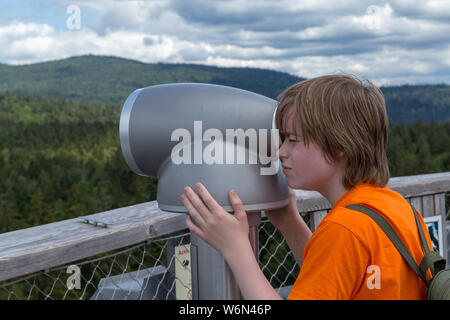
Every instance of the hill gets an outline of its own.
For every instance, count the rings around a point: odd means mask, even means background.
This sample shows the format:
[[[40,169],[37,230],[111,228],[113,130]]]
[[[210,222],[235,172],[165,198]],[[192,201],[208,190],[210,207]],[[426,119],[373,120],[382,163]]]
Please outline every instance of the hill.
[[[198,82],[227,85],[255,92],[275,99],[284,88],[303,79],[284,73],[262,69],[246,68],[222,68],[210,66],[186,64],[150,64],[116,57],[96,56],[88,55],[60,60],[19,66],[0,64],[0,92],[10,91],[29,95],[76,99],[84,101],[102,101],[100,102],[122,104],[130,93],[136,89],[152,85],[167,83],[192,82]]]
[[[392,87],[380,87],[385,97],[388,114],[392,122],[397,123],[411,123],[420,120],[424,122],[446,122],[450,121],[450,86],[441,84],[443,85],[417,85],[415,86],[407,85]]]
[[[224,68],[211,66],[188,64],[167,64],[159,63],[153,64],[115,57],[86,55],[53,61],[17,66],[0,64],[0,92],[10,92],[31,95],[36,97],[43,96],[54,98],[62,98],[75,99],[82,101],[95,101],[121,106],[129,94],[137,88],[164,83],[199,82],[226,85],[252,91],[266,96],[275,99],[281,91],[290,85],[304,79],[285,73],[269,70],[250,68]],[[425,122],[445,122],[450,121],[450,85],[405,85],[401,86],[379,88],[385,96],[388,114],[392,123],[412,123],[419,120]]]

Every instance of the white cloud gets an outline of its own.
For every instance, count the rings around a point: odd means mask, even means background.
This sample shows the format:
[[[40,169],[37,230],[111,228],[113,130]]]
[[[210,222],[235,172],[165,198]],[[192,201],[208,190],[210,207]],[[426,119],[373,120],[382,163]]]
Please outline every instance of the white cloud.
[[[14,21],[7,25],[0,25],[0,61],[13,64],[38,62],[85,54],[113,55],[148,62],[176,62],[201,63],[211,65],[268,68],[287,72],[308,78],[341,70],[371,79],[381,84],[388,84],[435,82],[450,82],[450,21],[450,1],[363,1],[356,0],[347,2],[319,0],[298,1],[294,0],[266,1],[254,0],[250,1],[236,0],[219,2],[203,1],[187,2],[183,0],[161,1],[93,1],[81,0],[76,3],[81,7],[82,30],[70,30],[45,24]],[[87,25],[82,18],[89,14],[97,18]],[[56,0],[63,7],[72,3],[65,0]]]
[[[402,14],[408,15],[414,17],[418,17],[431,19],[442,18],[450,19],[450,2],[447,0],[429,0],[425,1],[421,0],[395,0],[391,2],[393,7]]]

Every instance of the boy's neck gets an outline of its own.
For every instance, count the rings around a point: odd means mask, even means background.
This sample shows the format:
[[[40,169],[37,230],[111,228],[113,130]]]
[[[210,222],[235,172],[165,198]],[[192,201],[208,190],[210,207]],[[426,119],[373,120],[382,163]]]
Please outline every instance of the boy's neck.
[[[329,185],[327,186],[329,187],[324,190],[320,191],[320,192],[330,203],[332,207],[333,207],[335,203],[349,191],[349,190],[344,187],[340,182],[339,184],[338,184],[334,186]]]
[[[343,161],[340,161],[336,168],[335,174],[329,179],[319,191],[329,202],[331,204],[332,208],[336,202],[350,190],[346,189],[342,183],[345,170],[345,167]]]

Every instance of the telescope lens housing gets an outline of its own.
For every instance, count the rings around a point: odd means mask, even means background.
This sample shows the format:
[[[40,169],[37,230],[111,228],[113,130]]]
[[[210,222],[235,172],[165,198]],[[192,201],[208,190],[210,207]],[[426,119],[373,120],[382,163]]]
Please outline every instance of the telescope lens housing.
[[[276,101],[261,95],[240,89],[225,86],[195,83],[181,83],[157,85],[139,89],[131,93],[124,103],[121,114],[119,128],[120,143],[124,158],[129,167],[138,175],[158,178],[157,201],[161,210],[188,213],[180,198],[185,186],[190,186],[196,191],[195,182],[202,182],[218,203],[230,212],[234,211],[228,199],[228,191],[234,188],[242,201],[246,211],[257,211],[280,208],[288,205],[289,191],[278,157],[278,135],[274,136],[274,115],[277,105]]]

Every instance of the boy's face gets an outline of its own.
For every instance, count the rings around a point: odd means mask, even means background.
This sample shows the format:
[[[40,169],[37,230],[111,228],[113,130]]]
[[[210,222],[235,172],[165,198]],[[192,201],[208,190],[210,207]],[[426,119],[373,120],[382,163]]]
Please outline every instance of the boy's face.
[[[334,165],[330,165],[325,159],[321,149],[316,143],[312,141],[306,146],[301,134],[301,127],[299,123],[296,124],[297,129],[297,133],[294,132],[292,122],[295,121],[293,114],[293,108],[290,107],[283,122],[285,126],[286,135],[284,141],[279,150],[279,156],[282,162],[284,172],[286,176],[288,185],[294,189],[313,190],[321,192],[327,190],[332,182],[340,181],[340,175],[342,175],[342,170],[340,165],[340,161]]]

